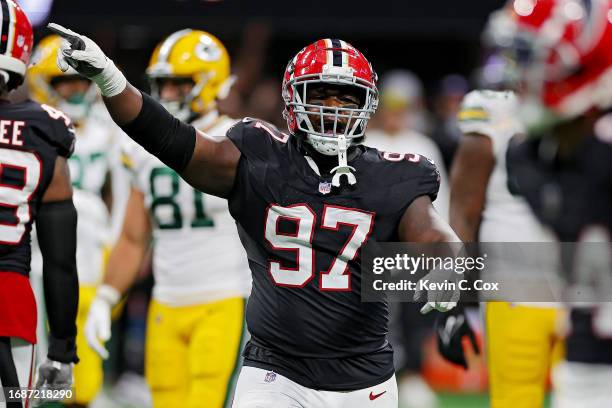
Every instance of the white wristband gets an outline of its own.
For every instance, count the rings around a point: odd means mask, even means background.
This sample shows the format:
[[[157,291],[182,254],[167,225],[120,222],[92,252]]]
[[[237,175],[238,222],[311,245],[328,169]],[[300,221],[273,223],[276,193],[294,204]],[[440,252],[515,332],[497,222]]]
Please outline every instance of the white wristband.
[[[100,89],[103,96],[108,97],[114,96],[122,92],[127,87],[127,81],[125,77],[115,65],[112,60],[107,58],[106,65],[101,73],[92,77],[92,81],[95,82]]]
[[[116,305],[121,299],[121,295],[118,290],[111,286],[106,284],[103,284],[97,288],[96,297],[97,297],[105,301],[111,305],[111,307]]]

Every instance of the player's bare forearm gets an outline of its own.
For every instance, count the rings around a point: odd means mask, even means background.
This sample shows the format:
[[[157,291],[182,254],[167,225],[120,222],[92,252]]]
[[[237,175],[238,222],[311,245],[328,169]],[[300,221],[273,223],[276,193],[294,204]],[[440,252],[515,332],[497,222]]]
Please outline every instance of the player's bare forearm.
[[[156,100],[128,85],[124,91],[110,98],[105,98],[105,102],[113,118],[129,136],[148,151],[177,172],[190,184],[195,188],[209,194],[226,197],[233,186],[234,179],[240,153],[233,143],[221,135],[207,135],[180,121],[165,110]]]
[[[464,242],[472,242],[476,240],[484,206],[488,182],[495,163],[490,139],[486,136],[475,134],[470,134],[463,137],[458,149],[451,172],[450,224]]]
[[[144,202],[144,197],[142,193],[132,189],[127,206],[122,231],[119,238],[110,255],[103,283],[111,286],[121,293],[125,293],[132,285],[136,279],[150,242],[151,236],[151,226],[147,211]]]
[[[234,184],[238,164],[240,157],[240,152],[233,142],[227,138],[212,138],[200,132],[197,132],[196,144],[192,158],[186,168],[181,172],[181,176],[190,184],[195,188],[206,193],[218,196],[223,198],[227,198]]]
[[[427,196],[422,196],[415,199],[406,210],[400,222],[398,233],[400,240],[404,242],[427,243],[462,242],[457,235],[446,221],[437,213],[432,204],[431,199]]]
[[[103,100],[113,120],[120,126],[124,125],[136,119],[142,108],[142,96],[140,91],[129,83],[127,85],[123,91],[116,95],[111,97],[104,97]]]

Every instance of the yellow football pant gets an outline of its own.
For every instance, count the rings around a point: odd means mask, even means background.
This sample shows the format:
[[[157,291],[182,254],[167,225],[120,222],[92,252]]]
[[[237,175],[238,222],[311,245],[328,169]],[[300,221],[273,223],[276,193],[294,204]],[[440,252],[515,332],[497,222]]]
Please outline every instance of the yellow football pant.
[[[542,408],[546,388],[546,382],[551,364],[558,362],[563,356],[563,346],[557,334],[557,324],[561,311],[555,308],[536,307],[524,305],[513,305],[507,302],[490,302],[486,304],[485,315],[487,356],[488,362],[491,408]]]
[[[197,407],[222,408],[229,402],[232,382],[237,373],[244,327],[244,316],[245,302],[244,298],[231,298],[207,304],[183,307],[173,307],[162,304],[154,300],[150,303],[147,327],[145,362],[145,374],[152,393],[154,408],[193,408]]]
[[[94,399],[102,387],[103,379],[103,373],[102,360],[92,348],[87,343],[84,332],[85,324],[90,305],[94,298],[96,293],[96,287],[88,286],[80,286],[79,291],[79,304],[77,318],[77,335],[76,339],[77,351],[80,361],[75,365],[73,370],[74,378],[74,397],[71,401],[79,404],[86,405]]]

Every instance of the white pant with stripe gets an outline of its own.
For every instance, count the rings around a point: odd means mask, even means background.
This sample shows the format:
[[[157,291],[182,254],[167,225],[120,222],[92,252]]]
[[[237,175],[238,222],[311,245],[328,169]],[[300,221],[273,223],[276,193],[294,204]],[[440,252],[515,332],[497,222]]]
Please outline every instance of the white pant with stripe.
[[[363,407],[372,408],[398,408],[398,394],[395,376],[378,385],[359,390],[342,392],[314,390],[300,385],[277,373],[253,367],[243,366],[237,384],[232,408],[359,408]]]

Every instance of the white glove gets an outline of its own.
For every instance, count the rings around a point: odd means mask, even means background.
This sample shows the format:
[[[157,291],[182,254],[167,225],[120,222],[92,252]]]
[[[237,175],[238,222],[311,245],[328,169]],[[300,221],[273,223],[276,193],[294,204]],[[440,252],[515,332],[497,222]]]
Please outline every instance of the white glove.
[[[415,301],[421,301],[425,300],[425,292],[427,301],[420,311],[423,315],[435,309],[441,312],[446,312],[456,307],[460,297],[459,278],[462,276],[451,270],[438,269],[434,269],[417,282],[417,290],[415,291],[414,298]],[[426,285],[439,284],[447,283],[440,288],[430,289],[423,289],[418,286],[424,281]]]
[[[90,306],[86,322],[84,331],[86,339],[90,347],[103,359],[107,359],[109,354],[103,343],[110,339],[111,335],[111,309],[119,302],[121,295],[116,289],[108,285],[101,285],[98,289],[95,297]]]
[[[64,363],[48,359],[38,367],[38,373],[36,385],[37,390],[46,391],[40,393],[41,398],[37,398],[32,401],[35,408],[47,402],[60,401],[70,396],[70,390],[72,390],[73,378],[73,363]],[[46,392],[48,391],[55,391],[53,392]]]
[[[78,73],[90,79],[97,84],[100,89],[103,96],[108,97],[114,96],[122,92],[127,85],[127,81],[124,76],[114,64],[112,60],[107,57],[96,43],[87,37],[76,33],[55,23],[49,23],[48,28],[63,38],[57,57],[57,66],[65,73],[69,67],[74,68]]]

